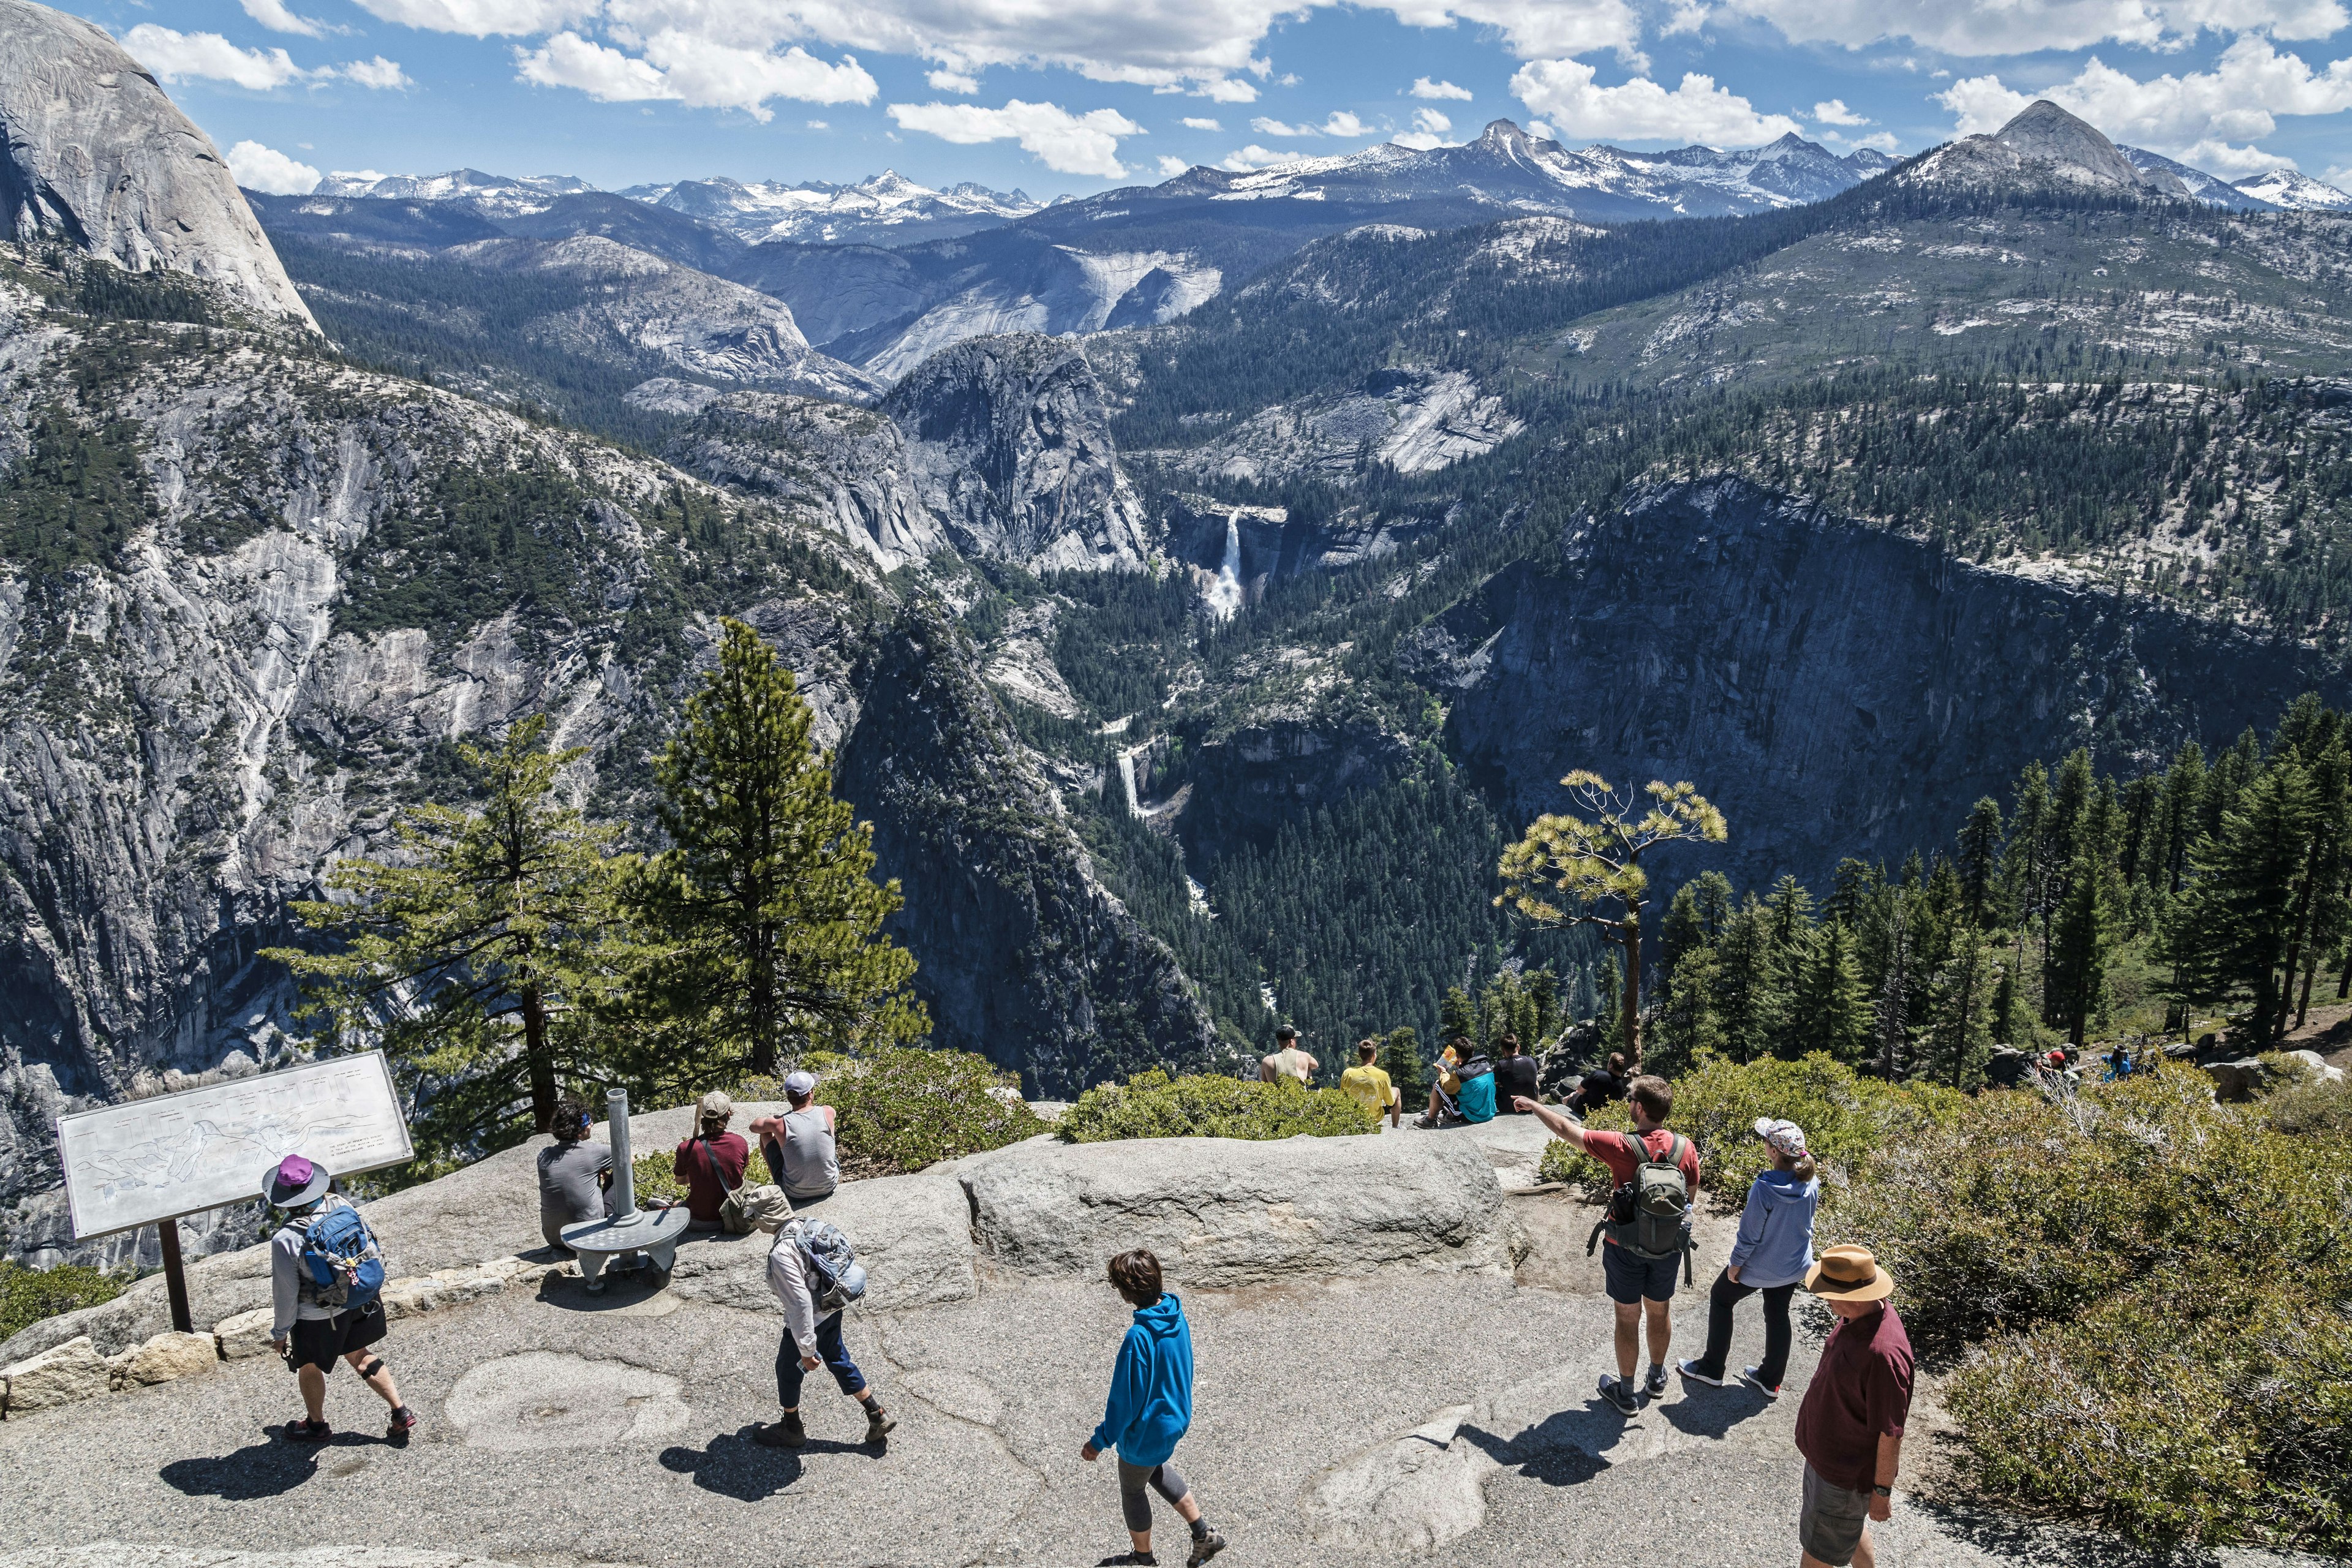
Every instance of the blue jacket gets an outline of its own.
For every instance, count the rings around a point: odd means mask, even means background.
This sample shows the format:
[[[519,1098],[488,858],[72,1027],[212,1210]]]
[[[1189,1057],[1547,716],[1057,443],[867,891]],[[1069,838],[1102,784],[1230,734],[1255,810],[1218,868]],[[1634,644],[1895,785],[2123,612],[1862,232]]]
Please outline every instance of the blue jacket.
[[[1125,1463],[1153,1468],[1168,1460],[1191,1422],[1193,1363],[1189,1330],[1178,1296],[1166,1292],[1152,1306],[1136,1309],[1113,1372],[1104,1419],[1089,1441],[1097,1451],[1115,1448]]]
[[[1800,1184],[1790,1173],[1770,1168],[1752,1183],[1727,1263],[1741,1269],[1738,1284],[1765,1289],[1801,1280],[1814,1259],[1811,1246],[1814,1219],[1822,1187],[1818,1178]]]

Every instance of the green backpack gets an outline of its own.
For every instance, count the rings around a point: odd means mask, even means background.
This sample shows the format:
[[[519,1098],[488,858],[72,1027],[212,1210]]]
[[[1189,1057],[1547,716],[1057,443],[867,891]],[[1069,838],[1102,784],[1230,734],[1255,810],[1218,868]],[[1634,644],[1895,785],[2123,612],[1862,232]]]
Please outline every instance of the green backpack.
[[[1637,1161],[1631,1178],[1612,1192],[1608,1217],[1595,1226],[1587,1245],[1589,1257],[1605,1230],[1615,1243],[1636,1256],[1653,1261],[1682,1257],[1687,1283],[1695,1283],[1692,1258],[1694,1247],[1689,1184],[1679,1164],[1688,1146],[1679,1134],[1670,1134],[1670,1144],[1663,1155],[1654,1155],[1638,1134],[1621,1134]]]

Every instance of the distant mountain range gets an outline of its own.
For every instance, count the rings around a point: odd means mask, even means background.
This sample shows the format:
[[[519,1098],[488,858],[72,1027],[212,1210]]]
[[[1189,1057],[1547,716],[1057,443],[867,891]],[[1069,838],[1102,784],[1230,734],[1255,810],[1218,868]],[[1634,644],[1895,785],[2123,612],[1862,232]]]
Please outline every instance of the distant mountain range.
[[[617,194],[638,201],[680,212],[733,233],[749,243],[781,240],[824,244],[871,243],[894,246],[960,236],[1025,216],[1046,205],[1018,190],[1003,194],[969,182],[935,191],[889,170],[848,186],[814,181],[790,186],[777,182],[744,183],[724,177],[629,187]]]

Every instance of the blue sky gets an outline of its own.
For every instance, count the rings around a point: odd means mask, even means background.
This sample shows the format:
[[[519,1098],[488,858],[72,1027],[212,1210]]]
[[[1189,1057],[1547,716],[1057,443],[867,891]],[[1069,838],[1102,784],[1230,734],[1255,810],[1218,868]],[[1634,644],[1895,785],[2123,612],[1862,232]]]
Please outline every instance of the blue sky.
[[[121,37],[254,185],[299,192],[321,171],[429,173],[465,165],[505,174],[572,174],[607,188],[684,177],[853,181],[889,166],[930,185],[971,180],[1043,196],[1150,180],[1196,162],[1245,167],[1287,156],[1349,152],[1382,140],[1462,141],[1498,116],[1547,126],[1566,143],[1752,145],[1792,130],[1841,152],[1865,144],[1905,153],[1999,123],[2033,96],[2052,95],[2116,138],[2238,178],[2288,162],[2315,176],[2352,180],[2352,0],[2007,0],[1999,5],[1894,0],[1399,0],[1351,5],[1303,0],[89,0],[68,6]]]

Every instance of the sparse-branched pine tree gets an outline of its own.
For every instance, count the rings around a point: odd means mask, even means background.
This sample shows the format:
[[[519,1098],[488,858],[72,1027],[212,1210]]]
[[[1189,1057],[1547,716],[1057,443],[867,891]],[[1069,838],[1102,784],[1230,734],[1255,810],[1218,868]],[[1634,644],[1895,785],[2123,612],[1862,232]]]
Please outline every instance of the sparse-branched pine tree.
[[[2044,1006],[2049,1023],[2066,1031],[2071,1043],[2078,1047],[2084,1043],[2086,1027],[2104,1005],[2106,973],[2116,934],[2108,873],[2087,841],[2079,850],[2068,880],[2068,889],[2053,921],[2044,968]]]
[[[1971,926],[1984,930],[2000,923],[2000,868],[2003,826],[1998,803],[1988,795],[1978,800],[1959,835],[1956,870],[1960,885],[1962,918]]]
[[[810,742],[812,712],[797,692],[793,674],[747,624],[725,620],[717,664],[687,705],[679,729],[656,762],[660,824],[673,847],[648,862],[635,891],[645,925],[664,934],[669,948],[635,974],[636,1013],[653,1026],[644,1034],[643,1072],[663,1087],[688,1088],[734,1073],[771,1074],[788,1052],[803,1046],[845,1051],[914,1041],[928,1034],[928,1016],[908,991],[916,962],[880,930],[902,901],[897,881],[876,882],[870,827],[833,794],[829,758]]]
[[[1616,792],[1597,774],[1579,769],[1561,782],[1591,820],[1567,814],[1547,814],[1530,825],[1525,837],[1506,850],[1497,868],[1506,886],[1498,900],[1542,926],[1593,925],[1624,954],[1622,1026],[1629,1060],[1640,1062],[1643,985],[1642,916],[1650,889],[1642,859],[1666,843],[1727,841],[1728,831],[1722,814],[1687,782],[1648,784],[1648,807],[1636,816],[1633,796]]]
[[[1778,879],[1764,903],[1766,925],[1765,960],[1769,968],[1769,994],[1778,1005],[1767,1020],[1759,1052],[1794,1060],[1806,1053],[1806,1023],[1800,1003],[1806,964],[1813,945],[1814,929],[1811,894],[1790,874]]]
[[[585,752],[546,747],[543,714],[517,721],[496,747],[460,743],[457,754],[480,784],[478,810],[428,804],[409,808],[396,822],[397,863],[350,858],[334,861],[324,880],[333,900],[296,902],[297,918],[333,944],[324,952],[280,947],[263,953],[290,967],[305,991],[304,1016],[324,1018],[336,1043],[383,1046],[411,1103],[424,1171],[546,1131],[561,1088],[612,1081],[600,1032],[583,1026],[582,1013],[609,991],[623,959],[616,882],[629,862],[613,855],[614,830],[591,825],[557,795],[560,773]]]
[[[1715,1005],[1725,1049],[1736,1061],[1746,1062],[1771,1053],[1773,1040],[1781,1029],[1790,1001],[1774,960],[1769,913],[1750,891],[1727,921],[1715,947],[1717,965],[1713,981]]]

